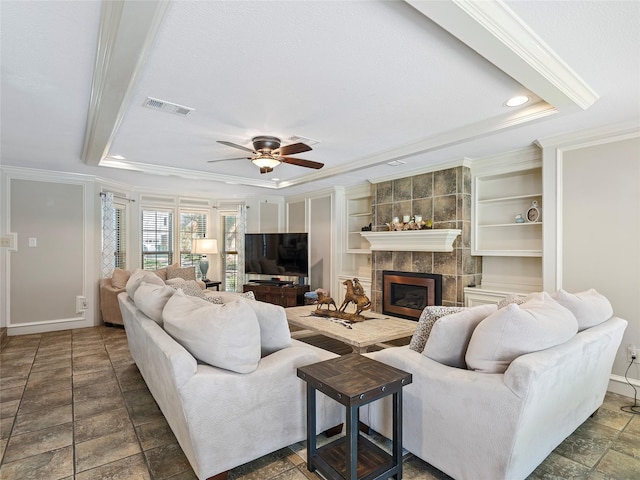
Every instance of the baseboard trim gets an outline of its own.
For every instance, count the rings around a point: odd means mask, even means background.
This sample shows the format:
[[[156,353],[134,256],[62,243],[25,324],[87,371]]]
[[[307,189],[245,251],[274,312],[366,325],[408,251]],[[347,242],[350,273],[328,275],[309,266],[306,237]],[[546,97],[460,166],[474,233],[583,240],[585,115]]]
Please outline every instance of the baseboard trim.
[[[634,393],[632,385],[640,392],[640,381],[636,379],[630,377],[628,381],[624,376],[616,375],[612,374],[610,377],[608,391],[633,398],[634,398]]]

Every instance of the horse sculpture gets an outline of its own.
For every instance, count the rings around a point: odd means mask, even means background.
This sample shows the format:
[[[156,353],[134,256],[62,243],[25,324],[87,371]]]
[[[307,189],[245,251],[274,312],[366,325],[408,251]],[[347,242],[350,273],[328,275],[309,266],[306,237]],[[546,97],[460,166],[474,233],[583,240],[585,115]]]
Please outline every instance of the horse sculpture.
[[[363,311],[371,308],[371,302],[368,297],[364,294],[364,290],[356,277],[354,280],[346,280],[342,283],[348,288],[343,302],[338,310],[344,312],[346,308],[350,303],[354,303],[356,307],[355,315],[359,315]]]
[[[322,305],[327,305],[327,310],[330,310],[330,306],[333,305],[335,310],[337,310],[337,306],[334,300],[329,296],[323,292],[321,291],[317,291],[318,298],[316,310],[320,310]]]

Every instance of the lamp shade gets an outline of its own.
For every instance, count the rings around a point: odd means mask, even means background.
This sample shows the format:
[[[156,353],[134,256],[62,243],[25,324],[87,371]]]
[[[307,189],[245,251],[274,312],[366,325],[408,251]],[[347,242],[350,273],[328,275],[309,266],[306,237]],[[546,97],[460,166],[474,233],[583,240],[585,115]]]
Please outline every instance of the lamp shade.
[[[215,254],[219,253],[218,250],[217,240],[208,238],[199,238],[193,240],[193,244],[192,253],[197,254]]]
[[[268,156],[259,156],[261,157],[254,158],[251,162],[261,168],[273,168],[277,166],[281,163],[278,159]]]

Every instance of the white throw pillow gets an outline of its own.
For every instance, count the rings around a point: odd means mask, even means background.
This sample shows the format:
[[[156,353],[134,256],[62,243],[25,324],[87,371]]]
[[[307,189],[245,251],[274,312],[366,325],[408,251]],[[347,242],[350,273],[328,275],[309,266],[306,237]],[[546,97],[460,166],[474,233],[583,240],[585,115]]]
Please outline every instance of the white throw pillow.
[[[130,298],[134,299],[134,295],[136,290],[141,284],[144,281],[151,284],[164,285],[164,281],[158,276],[153,272],[144,270],[137,268],[131,275],[128,280],[125,288],[127,293]]]
[[[436,306],[426,306],[423,310],[417,324],[416,329],[410,341],[409,348],[419,353],[422,353],[433,326],[436,322],[440,318],[450,314],[462,311],[466,307]]]
[[[485,318],[475,329],[470,340],[465,359],[469,369],[487,373],[503,373],[514,359],[521,355],[549,348],[567,341],[577,333],[578,323],[574,315],[567,309],[552,299],[546,292],[521,305],[510,304]]]
[[[249,373],[256,369],[261,358],[260,339],[260,328],[256,315],[247,302],[241,300],[221,305],[216,305],[199,298],[186,296],[181,290],[177,290],[173,296],[168,300],[163,312],[164,329],[170,335],[197,359],[210,365],[240,373]]]
[[[263,302],[242,300],[251,307],[256,314],[260,328],[261,355],[265,356],[277,351],[291,346],[291,337],[288,323],[284,307]]]
[[[438,319],[433,326],[422,354],[442,364],[459,368],[466,368],[465,356],[470,339],[477,325],[489,315],[498,310],[497,304],[489,304],[467,308],[459,312],[446,315]]]
[[[137,308],[161,326],[163,326],[162,313],[167,301],[176,292],[171,286],[149,283],[144,280],[135,291],[133,299]]]
[[[559,303],[570,310],[576,316],[579,326],[577,331],[581,331],[599,324],[609,319],[613,314],[613,309],[611,304],[605,296],[599,293],[594,289],[590,289],[586,291],[574,294],[569,293],[562,289],[560,289],[551,296]]]

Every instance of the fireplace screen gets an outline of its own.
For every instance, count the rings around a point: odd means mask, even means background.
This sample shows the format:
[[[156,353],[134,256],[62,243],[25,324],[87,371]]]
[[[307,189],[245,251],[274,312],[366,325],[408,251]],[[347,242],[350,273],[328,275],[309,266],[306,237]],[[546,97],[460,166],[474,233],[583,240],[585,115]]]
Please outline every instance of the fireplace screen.
[[[422,311],[426,306],[441,305],[442,301],[442,275],[434,274],[392,271],[383,271],[383,314],[397,316],[414,320],[418,320]]]

